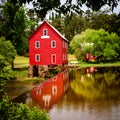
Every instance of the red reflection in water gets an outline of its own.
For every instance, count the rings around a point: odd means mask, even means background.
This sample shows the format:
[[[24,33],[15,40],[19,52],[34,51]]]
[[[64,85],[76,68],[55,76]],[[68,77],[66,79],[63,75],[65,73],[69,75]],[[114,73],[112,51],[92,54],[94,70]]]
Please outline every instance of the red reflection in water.
[[[40,85],[36,87],[31,91],[31,95],[33,99],[37,101],[41,107],[47,109],[47,110],[51,108],[53,105],[54,104],[62,97],[68,88],[69,86],[69,79],[68,70],[64,70],[66,71],[61,72],[57,75],[49,79]]]
[[[97,72],[97,71],[96,67],[88,67],[90,68],[86,68],[86,73],[90,73]]]

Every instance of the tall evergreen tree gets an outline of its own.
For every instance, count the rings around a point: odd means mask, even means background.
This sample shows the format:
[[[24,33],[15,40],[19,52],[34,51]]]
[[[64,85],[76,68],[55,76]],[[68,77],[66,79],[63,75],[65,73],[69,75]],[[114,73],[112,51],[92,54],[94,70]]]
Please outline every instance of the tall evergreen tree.
[[[3,8],[3,12],[4,20],[2,23],[2,28],[1,26],[2,31],[2,35],[5,36],[6,39],[11,41],[17,51],[18,54],[24,54],[26,49],[27,49],[27,41],[25,33],[26,23],[26,18],[25,11],[23,7],[20,7],[19,3],[15,5],[9,0],[7,1],[9,2],[6,2]]]

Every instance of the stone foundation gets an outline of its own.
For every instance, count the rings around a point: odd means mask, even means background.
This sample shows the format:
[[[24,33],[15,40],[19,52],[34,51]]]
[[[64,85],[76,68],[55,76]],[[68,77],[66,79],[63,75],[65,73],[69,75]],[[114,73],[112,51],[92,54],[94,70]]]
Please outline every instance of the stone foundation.
[[[52,66],[42,65],[44,66],[38,65],[30,65],[28,69],[28,77],[31,78],[36,77],[40,78],[44,78],[46,74],[49,74],[49,70],[54,69],[59,69],[59,71],[63,71],[66,67],[68,65],[64,65]]]
[[[33,66],[31,64],[28,69],[28,77],[31,78],[33,77]]]

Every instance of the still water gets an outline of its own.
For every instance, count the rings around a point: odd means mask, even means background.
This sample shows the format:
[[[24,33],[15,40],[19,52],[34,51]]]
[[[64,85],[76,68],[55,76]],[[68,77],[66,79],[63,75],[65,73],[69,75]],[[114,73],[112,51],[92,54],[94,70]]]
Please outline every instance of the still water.
[[[120,120],[120,67],[113,67],[105,68],[107,67],[97,68],[92,67],[90,68],[72,69],[66,70],[62,72],[50,79],[46,81],[42,84],[38,85],[33,89],[32,89],[30,93],[32,95],[26,99],[26,103],[30,105],[31,106],[38,106],[42,108],[47,110],[50,116],[51,120]]]

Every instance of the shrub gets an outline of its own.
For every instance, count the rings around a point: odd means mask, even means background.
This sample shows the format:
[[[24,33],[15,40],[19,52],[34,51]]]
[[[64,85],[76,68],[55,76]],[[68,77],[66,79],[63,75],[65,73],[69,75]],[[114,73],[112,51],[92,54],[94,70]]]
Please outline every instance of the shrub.
[[[49,117],[47,113],[46,112],[46,111],[39,109],[36,107],[30,109],[27,105],[23,104],[18,104],[17,102],[17,104],[10,102],[8,102],[8,97],[5,95],[0,103],[0,119],[3,120],[49,120]]]

